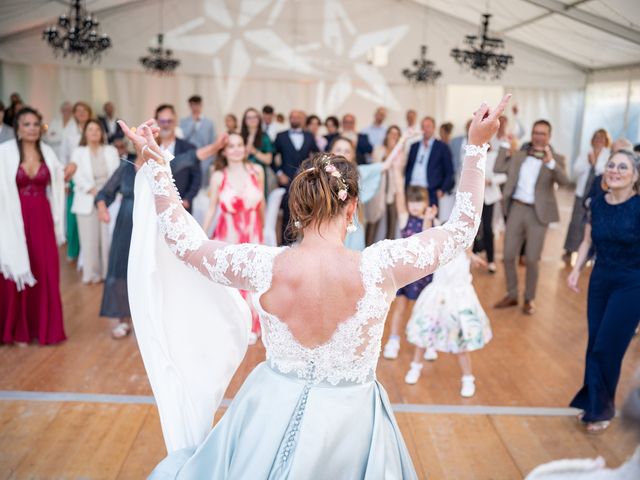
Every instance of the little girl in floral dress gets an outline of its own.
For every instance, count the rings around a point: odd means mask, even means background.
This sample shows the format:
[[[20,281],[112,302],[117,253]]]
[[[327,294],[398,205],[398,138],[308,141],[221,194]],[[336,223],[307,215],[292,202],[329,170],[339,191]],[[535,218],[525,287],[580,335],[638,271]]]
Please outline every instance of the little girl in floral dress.
[[[401,166],[397,166],[394,178],[396,185],[396,203],[398,224],[402,226],[401,234],[404,239],[434,226],[438,210],[436,206],[429,206],[429,193],[424,187],[412,186],[408,188],[405,196],[404,185],[402,178]],[[432,275],[428,275],[399,289],[393,304],[393,309],[390,321],[390,335],[383,352],[383,357],[390,360],[397,359],[400,348],[400,334],[402,323],[418,297],[423,290],[432,280]],[[428,349],[425,354],[425,359],[434,361],[437,357],[437,352],[433,349]]]
[[[473,286],[470,268],[472,263],[476,266],[485,264],[483,260],[469,250],[459,254],[448,264],[438,269],[433,275],[433,280],[422,292],[416,302],[406,329],[408,341],[416,346],[411,367],[405,378],[407,384],[417,384],[423,366],[422,359],[425,349],[432,348],[440,352],[456,354],[462,373],[461,397],[472,397],[475,393],[475,378],[472,374],[470,352],[482,348],[491,340],[492,336],[489,320],[480,303]]]

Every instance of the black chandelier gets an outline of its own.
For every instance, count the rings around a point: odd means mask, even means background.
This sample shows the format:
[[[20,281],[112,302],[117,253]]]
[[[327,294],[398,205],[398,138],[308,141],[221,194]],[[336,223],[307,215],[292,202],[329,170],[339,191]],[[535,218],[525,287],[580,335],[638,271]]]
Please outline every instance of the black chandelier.
[[[474,35],[466,35],[464,42],[469,48],[468,50],[463,50],[456,48],[452,49],[450,53],[457,63],[466,69],[471,71],[477,76],[481,78],[499,79],[507,66],[513,63],[513,57],[503,52],[504,44],[502,39],[489,37],[489,24],[490,14],[483,14],[484,19],[482,23],[481,37]],[[479,40],[479,44],[475,45],[477,40]]]
[[[164,36],[161,32],[157,37],[158,41],[158,47],[148,47],[149,55],[140,58],[139,61],[148,72],[155,73],[162,75],[169,75],[173,73],[176,68],[180,65],[180,60],[172,57],[173,53],[171,49],[165,49],[163,46],[163,40]]]
[[[71,0],[69,14],[63,14],[59,16],[57,25],[47,27],[43,32],[43,38],[53,49],[55,55],[76,57],[79,63],[84,59],[94,62],[100,59],[101,54],[112,45],[111,39],[105,34],[100,35],[98,31],[99,21],[83,7],[82,0]]]
[[[426,57],[427,47],[423,44],[420,49],[420,58],[413,60],[412,64],[414,68],[413,70],[408,68],[403,69],[402,73],[407,79],[413,83],[417,83],[434,84],[436,80],[440,77],[442,73],[440,70],[436,70],[434,62],[427,59]]]

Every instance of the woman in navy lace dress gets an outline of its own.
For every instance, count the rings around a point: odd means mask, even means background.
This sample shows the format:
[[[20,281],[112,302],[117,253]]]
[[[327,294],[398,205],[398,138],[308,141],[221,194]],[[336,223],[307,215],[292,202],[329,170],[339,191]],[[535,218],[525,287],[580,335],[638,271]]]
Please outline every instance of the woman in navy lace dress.
[[[609,191],[605,194],[594,197],[590,205],[590,220],[585,229],[585,237],[579,249],[577,262],[568,279],[569,287],[576,291],[581,268],[585,263],[592,243],[595,248],[596,260],[590,279],[587,311],[589,335],[586,357],[584,384],[571,402],[571,406],[583,410],[580,418],[589,433],[597,433],[607,428],[615,414],[615,394],[623,358],[640,319],[640,253],[640,225],[639,164],[632,152],[620,151],[611,156],[605,167],[604,178]]]

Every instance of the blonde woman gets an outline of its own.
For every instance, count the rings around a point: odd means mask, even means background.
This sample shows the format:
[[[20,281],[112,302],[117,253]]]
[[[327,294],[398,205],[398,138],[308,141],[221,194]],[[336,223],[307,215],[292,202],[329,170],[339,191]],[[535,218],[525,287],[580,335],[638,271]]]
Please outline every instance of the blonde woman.
[[[74,196],[71,211],[76,215],[82,252],[83,273],[82,278],[83,283],[99,283],[106,277],[109,251],[109,232],[108,225],[99,221],[97,211],[94,204],[96,195],[119,166],[120,162],[118,153],[114,146],[105,145],[106,136],[98,120],[92,119],[86,123],[80,142],[80,146],[73,151],[71,161],[77,168],[73,178],[74,182]]]

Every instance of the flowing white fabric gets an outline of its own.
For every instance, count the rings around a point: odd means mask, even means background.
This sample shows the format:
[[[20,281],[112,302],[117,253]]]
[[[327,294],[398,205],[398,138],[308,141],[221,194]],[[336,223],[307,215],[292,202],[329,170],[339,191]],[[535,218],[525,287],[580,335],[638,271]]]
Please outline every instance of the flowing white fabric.
[[[154,198],[144,170],[149,168],[146,164],[136,176],[132,234],[128,270],[129,300],[138,343],[158,407],[166,448],[170,452],[199,445],[210,431],[215,412],[233,375],[243,358],[247,348],[251,317],[248,307],[237,290],[211,282],[180,261],[170,250],[158,230]],[[206,237],[193,218],[189,216],[189,222]]]
[[[0,271],[4,277],[15,282],[18,290],[22,290],[27,286],[32,286],[38,281],[31,272],[20,201],[16,181],[16,176],[20,162],[17,140],[12,140],[0,144],[0,223],[2,230],[0,237]],[[52,148],[41,142],[41,149],[45,163],[50,173],[51,180],[48,197],[51,208],[56,239],[59,245],[65,242],[64,227],[64,185],[63,170]]]

